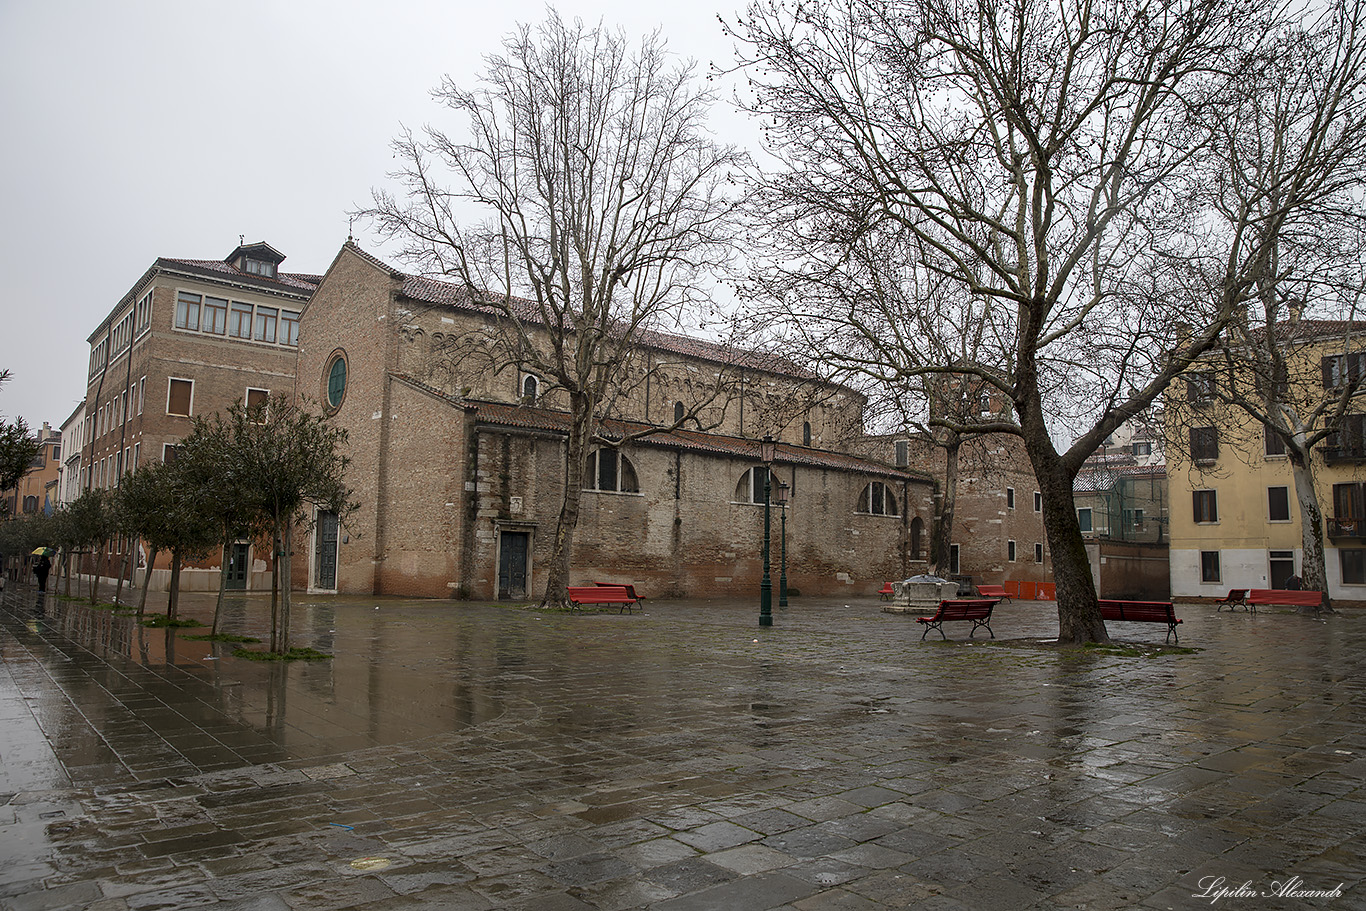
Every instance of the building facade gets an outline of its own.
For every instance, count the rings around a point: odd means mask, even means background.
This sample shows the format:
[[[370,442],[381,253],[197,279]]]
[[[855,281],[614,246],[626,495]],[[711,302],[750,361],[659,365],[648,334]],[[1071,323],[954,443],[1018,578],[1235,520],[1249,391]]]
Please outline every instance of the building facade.
[[[1260,423],[1215,395],[1218,382],[1252,383],[1251,376],[1226,377],[1209,369],[1175,390],[1185,407],[1167,407],[1168,458],[1171,505],[1171,583],[1173,596],[1220,597],[1230,588],[1280,588],[1303,570],[1302,511],[1283,442]],[[1362,491],[1366,478],[1366,398],[1360,395],[1351,402],[1341,430],[1310,452],[1323,528],[1328,589],[1332,599],[1366,601],[1366,513]],[[1303,406],[1338,395],[1345,381],[1366,374],[1366,351],[1361,350],[1361,325],[1306,320],[1295,327],[1299,341],[1288,349],[1283,379],[1289,399]]]
[[[63,449],[63,459],[59,472],[57,505],[66,505],[78,498],[81,492],[81,460],[84,447],[85,415],[85,405],[83,400],[73,411],[62,425]]]
[[[296,389],[300,397],[318,402],[349,435],[350,481],[361,507],[343,527],[329,514],[319,516],[306,545],[308,560],[297,560],[295,585],[317,591],[370,592],[435,597],[530,599],[541,593],[564,491],[568,418],[564,403],[544,377],[482,359],[469,346],[493,328],[490,317],[456,287],[401,273],[347,242],[302,313]],[[788,585],[804,593],[875,592],[886,581],[923,571],[934,485],[924,474],[853,454],[853,443],[862,432],[863,397],[850,390],[815,382],[792,363],[681,336],[646,332],[631,349],[629,367],[603,432],[622,444],[599,446],[590,456],[575,536],[572,582],[631,582],[651,596],[733,597],[737,591],[758,590],[764,479],[758,440],[768,434],[779,442],[772,475],[791,490],[785,519]],[[772,507],[773,575],[777,585],[783,542],[784,512]]]
[[[273,393],[292,393],[301,312],[316,286],[318,276],[282,272],[279,267],[285,256],[265,243],[242,244],[222,260],[156,259],[89,337],[90,355],[79,471],[79,489],[118,487],[121,477],[149,459],[163,461],[173,458],[176,444],[191,431],[193,418],[227,410],[234,403],[252,404]],[[257,554],[251,542],[242,541],[234,549],[230,584],[239,588],[268,588],[269,553]],[[180,583],[185,590],[218,588],[219,559],[185,568]],[[166,564],[154,567],[153,586],[166,587],[170,558],[163,558]],[[125,566],[127,553],[114,555]]]
[[[5,516],[28,516],[51,512],[55,507],[56,484],[61,464],[62,446],[61,432],[53,430],[46,421],[35,434],[40,444],[38,451],[31,463],[29,469],[20,479],[16,486],[0,493],[0,502]]]

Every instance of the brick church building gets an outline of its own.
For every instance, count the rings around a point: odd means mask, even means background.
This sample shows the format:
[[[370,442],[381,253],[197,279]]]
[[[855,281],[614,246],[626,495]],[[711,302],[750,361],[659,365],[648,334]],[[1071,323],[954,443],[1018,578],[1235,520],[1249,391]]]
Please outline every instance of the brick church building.
[[[396,270],[347,241],[301,312],[295,393],[320,405],[349,435],[350,479],[362,507],[343,524],[329,514],[318,515],[303,559],[295,559],[295,587],[322,592],[382,593],[413,596],[520,599],[540,596],[563,495],[568,414],[546,380],[513,367],[478,369],[454,353],[494,317],[470,303],[462,288]],[[575,541],[571,581],[631,582],[649,596],[728,596],[757,589],[761,572],[763,471],[758,442],[767,434],[779,441],[772,475],[790,487],[786,529],[788,586],[805,594],[872,594],[886,581],[925,571],[934,486],[929,474],[856,455],[865,404],[858,392],[814,381],[792,362],[682,336],[648,332],[631,351],[634,382],[615,404],[605,432],[638,439],[591,453]],[[773,509],[774,584],[780,555],[780,513]],[[675,428],[681,415],[699,416]]]

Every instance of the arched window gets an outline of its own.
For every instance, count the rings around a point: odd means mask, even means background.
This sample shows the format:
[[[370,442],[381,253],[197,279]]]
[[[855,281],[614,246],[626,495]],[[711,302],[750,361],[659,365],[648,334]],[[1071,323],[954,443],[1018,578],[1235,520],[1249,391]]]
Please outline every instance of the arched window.
[[[737,502],[762,505],[764,501],[764,491],[765,469],[757,467],[747,471],[741,476],[735,491],[735,498]],[[770,472],[770,503],[775,496],[780,480],[776,474]]]
[[[675,402],[674,409],[674,422],[679,423],[683,421],[686,412],[683,403],[681,401]]]
[[[628,493],[639,493],[639,485],[636,471],[627,457],[615,449],[602,448],[590,454],[585,475],[583,487],[588,490],[609,491]]]
[[[899,512],[895,492],[891,487],[881,482],[871,482],[863,490],[860,496],[858,511],[865,514],[892,516],[899,516]]]
[[[324,372],[324,382],[325,400],[329,409],[333,411],[337,410],[344,400],[347,387],[347,362],[345,353],[339,348],[333,353]]]
[[[529,374],[524,377],[522,384],[522,395],[523,401],[527,404],[535,404],[538,398],[539,384],[537,377]]]
[[[810,446],[812,438],[811,429],[811,425],[809,421],[803,422],[803,445]]]
[[[22,508],[25,514],[35,514],[38,509],[38,498],[35,496],[24,496]]]
[[[910,557],[913,559],[918,559],[921,553],[923,532],[923,520],[917,516],[910,522]]]

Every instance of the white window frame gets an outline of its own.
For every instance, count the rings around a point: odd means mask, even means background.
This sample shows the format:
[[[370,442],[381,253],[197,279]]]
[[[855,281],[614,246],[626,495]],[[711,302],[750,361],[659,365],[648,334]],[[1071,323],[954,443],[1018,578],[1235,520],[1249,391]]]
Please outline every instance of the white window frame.
[[[178,377],[170,376],[168,380],[167,394],[165,408],[166,415],[188,417],[194,415],[194,404],[195,382],[193,378]],[[186,382],[190,383],[190,395],[188,409],[188,413],[183,415],[176,413],[170,412],[171,390],[171,384],[177,381]]]

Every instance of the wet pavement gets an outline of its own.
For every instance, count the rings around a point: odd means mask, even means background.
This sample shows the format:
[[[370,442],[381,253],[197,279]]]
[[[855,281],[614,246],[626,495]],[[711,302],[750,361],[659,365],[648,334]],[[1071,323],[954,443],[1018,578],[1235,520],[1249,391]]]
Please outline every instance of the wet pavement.
[[[650,601],[643,613],[556,614],[463,603],[297,598],[293,643],[334,654],[331,660],[285,664],[233,658],[231,645],[186,639],[207,629],[145,629],[126,616],[37,597],[23,588],[6,592],[0,614],[0,907],[7,911],[209,908],[230,911],[301,909],[588,909],[870,911],[874,909],[1366,908],[1366,667],[1366,623],[1358,610],[1318,620],[1288,612],[1217,613],[1213,605],[1178,605],[1182,653],[1117,654],[1057,649],[1039,641],[1057,632],[1052,603],[1003,604],[992,619],[996,642],[967,641],[967,624],[948,624],[949,642],[923,641],[913,618],[883,613],[877,600],[796,599],[761,631],[755,604]],[[269,599],[251,595],[229,603],[225,632],[264,635]],[[1116,638],[1157,647],[1165,630],[1154,624],[1111,624]],[[211,600],[188,595],[181,613],[208,621]]]

